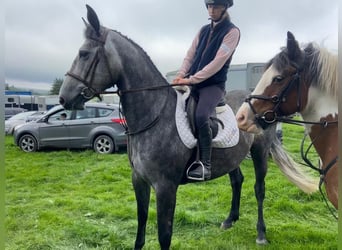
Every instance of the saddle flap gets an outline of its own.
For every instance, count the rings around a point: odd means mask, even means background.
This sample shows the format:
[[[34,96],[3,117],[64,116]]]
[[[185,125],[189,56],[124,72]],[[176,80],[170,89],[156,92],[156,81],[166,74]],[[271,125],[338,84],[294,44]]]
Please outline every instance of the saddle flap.
[[[190,94],[186,101],[185,108],[186,106],[186,111],[191,130],[192,132],[195,136],[195,138],[197,134],[195,122],[195,113],[197,106],[197,101],[195,97],[194,97]],[[214,138],[217,136],[218,132],[218,126],[219,122],[223,127],[223,123],[218,119],[215,110],[211,115],[209,120],[211,131],[212,129],[212,137]]]
[[[217,113],[217,119],[224,124],[223,126],[219,125],[218,130],[217,136],[213,137],[213,148],[226,148],[235,146],[239,140],[239,131],[235,117],[235,115],[230,107],[225,103],[224,106],[219,108],[221,112]],[[194,135],[191,129],[188,117],[189,116],[186,111],[186,107],[185,103],[189,95],[190,91],[186,92],[185,94],[178,91],[176,91],[177,95],[177,105],[175,115],[176,125],[179,136],[181,140],[187,148],[191,149],[197,146],[197,140]]]

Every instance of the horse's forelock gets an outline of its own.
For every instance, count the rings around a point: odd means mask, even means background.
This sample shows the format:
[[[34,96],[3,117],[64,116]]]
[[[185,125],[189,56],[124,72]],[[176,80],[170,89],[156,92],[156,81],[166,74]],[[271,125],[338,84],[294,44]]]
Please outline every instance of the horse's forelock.
[[[279,53],[269,61],[266,65],[265,69],[267,69],[272,65],[274,66],[277,71],[281,72],[282,70],[290,65],[290,61],[288,57],[286,47],[282,47],[284,48],[281,48],[281,52]]]
[[[96,33],[94,29],[92,27],[88,25],[84,31],[84,37],[87,39],[89,39],[97,35],[94,34]]]
[[[99,37],[97,32],[90,26],[88,25],[84,31],[84,37],[87,39],[97,40],[101,37]],[[100,28],[100,33],[102,37],[105,32],[106,34],[106,28],[102,26]]]

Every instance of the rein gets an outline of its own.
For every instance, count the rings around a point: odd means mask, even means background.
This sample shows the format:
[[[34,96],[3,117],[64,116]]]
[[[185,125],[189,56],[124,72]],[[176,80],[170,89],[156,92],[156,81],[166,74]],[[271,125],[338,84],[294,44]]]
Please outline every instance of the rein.
[[[133,89],[124,90],[110,91],[106,91],[99,93],[102,94],[117,94],[120,98],[120,107],[119,112],[120,114],[120,118],[124,116],[123,112],[121,108],[121,98],[124,94],[140,92],[145,91],[153,91],[167,88],[168,92],[167,91],[167,95],[169,95],[169,90],[171,87],[180,86],[190,86],[194,84],[173,84],[171,85],[162,85],[149,87]],[[162,107],[159,114],[154,120],[142,128],[135,131],[129,131],[127,123],[124,123],[123,126],[125,128],[127,136],[128,135],[134,135],[139,134],[148,130],[158,123],[160,119],[160,115],[164,109],[166,105],[168,98],[168,96],[167,96],[163,106]]]
[[[168,100],[169,92],[170,92],[168,87],[168,89],[167,96],[161,109],[159,113],[153,120],[153,121],[146,125],[141,129],[137,129],[136,131],[130,131],[126,122],[123,125],[126,131],[125,133],[129,136],[139,134],[148,130],[156,125],[160,119],[160,115],[162,114]],[[121,108],[121,98],[122,94],[129,93],[137,92],[142,91],[149,90],[153,90],[162,89],[160,88],[152,88],[154,89],[146,88],[138,89],[128,90],[123,93],[120,93],[120,91],[116,91],[120,98],[120,107],[119,112],[121,117],[124,117],[124,114]],[[168,86],[170,85],[165,85]]]
[[[124,90],[109,91],[105,91],[98,93],[101,94],[116,94],[120,96],[125,95],[123,94],[138,92],[146,91],[150,91],[162,89],[167,88],[179,86],[191,86],[195,84],[170,84],[168,85],[163,85],[155,86],[140,88]]]
[[[336,164],[338,160],[338,156],[337,156],[332,160],[330,162],[326,167],[325,169],[319,168],[313,165],[311,161],[308,158],[308,154],[310,150],[313,145],[314,141],[320,137],[320,135],[318,136],[313,140],[311,142],[304,154],[304,143],[307,137],[307,134],[305,134],[302,140],[301,145],[301,154],[302,158],[307,165],[308,166],[312,169],[320,173],[319,190],[321,195],[328,209],[332,215],[337,221],[338,219],[338,218],[335,214],[333,208],[330,207],[327,199],[322,189],[322,185],[324,181],[326,175],[331,168]]]

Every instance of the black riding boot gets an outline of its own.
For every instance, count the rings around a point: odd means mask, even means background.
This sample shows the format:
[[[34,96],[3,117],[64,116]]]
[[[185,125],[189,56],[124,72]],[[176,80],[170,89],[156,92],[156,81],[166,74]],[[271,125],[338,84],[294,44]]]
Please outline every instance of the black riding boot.
[[[203,126],[198,129],[198,140],[199,152],[200,160],[203,164],[204,168],[200,165],[195,168],[194,169],[189,171],[188,176],[194,178],[200,178],[204,177],[205,181],[211,178],[211,156],[212,132],[208,121]]]

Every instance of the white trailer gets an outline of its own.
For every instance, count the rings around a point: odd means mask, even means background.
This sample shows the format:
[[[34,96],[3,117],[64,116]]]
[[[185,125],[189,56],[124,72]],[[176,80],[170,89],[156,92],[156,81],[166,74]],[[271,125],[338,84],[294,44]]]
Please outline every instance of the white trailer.
[[[22,108],[31,111],[38,110],[37,105],[36,100],[37,102],[37,97],[32,95],[10,94],[6,94],[5,97],[5,107],[8,108]]]
[[[59,96],[57,95],[51,95],[47,96],[39,96],[37,97],[38,109],[40,111],[46,111],[55,106],[59,104]]]
[[[243,89],[252,91],[256,86],[264,71],[265,63],[249,63],[245,64],[230,65],[226,84],[226,88],[229,92],[229,90]],[[175,78],[177,71],[171,71],[166,74],[167,81],[171,83],[174,78]]]

